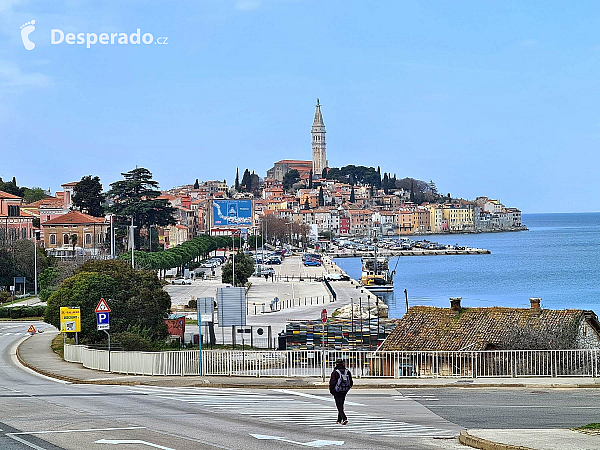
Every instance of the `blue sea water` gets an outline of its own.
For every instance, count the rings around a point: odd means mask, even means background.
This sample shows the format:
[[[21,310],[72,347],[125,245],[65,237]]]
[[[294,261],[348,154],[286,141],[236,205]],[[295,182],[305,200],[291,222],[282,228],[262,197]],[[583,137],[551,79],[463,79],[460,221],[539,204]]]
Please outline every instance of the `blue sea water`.
[[[462,297],[462,305],[469,307],[505,306],[512,307],[529,307],[529,297],[542,297],[542,308],[557,309],[591,309],[600,315],[600,213],[584,213],[580,214],[523,214],[522,221],[530,231],[514,232],[428,236],[427,239],[441,243],[489,249],[492,253],[488,255],[468,255],[420,256],[393,258],[389,263],[392,269],[397,265],[397,272],[394,281],[394,294],[385,299],[390,308],[390,317],[400,318],[405,312],[404,288],[408,293],[409,305],[449,306],[449,297]],[[338,258],[335,262],[353,278],[360,278],[361,265],[360,258]]]

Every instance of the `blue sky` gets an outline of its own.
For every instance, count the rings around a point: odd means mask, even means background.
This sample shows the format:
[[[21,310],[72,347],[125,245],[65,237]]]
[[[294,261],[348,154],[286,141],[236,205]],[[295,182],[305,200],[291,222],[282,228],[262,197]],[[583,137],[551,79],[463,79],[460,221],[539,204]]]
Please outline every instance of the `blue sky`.
[[[0,0],[0,176],[6,179],[16,175],[19,184],[57,189],[61,183],[78,180],[85,174],[99,175],[106,187],[136,165],[149,168],[164,189],[199,179],[225,179],[232,184],[237,166],[264,174],[274,161],[284,158],[311,159],[310,132],[316,98],[320,98],[327,131],[327,154],[330,166],[350,164],[379,165],[385,171],[435,182],[441,192],[472,199],[485,194],[528,212],[566,212],[597,211],[600,188],[600,4],[596,2],[487,2],[313,1],[305,0],[53,1]],[[60,29],[67,33],[135,32],[137,28],[168,39],[168,45],[50,45],[50,29]],[[29,35],[36,48],[28,52],[21,43],[20,26],[34,18],[37,28]]]

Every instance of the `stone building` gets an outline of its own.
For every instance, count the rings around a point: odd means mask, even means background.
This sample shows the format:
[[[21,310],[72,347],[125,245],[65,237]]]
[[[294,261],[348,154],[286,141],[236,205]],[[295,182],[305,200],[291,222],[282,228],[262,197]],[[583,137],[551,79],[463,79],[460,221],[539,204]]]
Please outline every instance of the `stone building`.
[[[312,141],[312,150],[313,160],[312,169],[314,178],[321,178],[322,172],[328,165],[326,157],[326,132],[320,107],[321,107],[318,97],[317,100],[316,109],[313,124],[311,129]]]

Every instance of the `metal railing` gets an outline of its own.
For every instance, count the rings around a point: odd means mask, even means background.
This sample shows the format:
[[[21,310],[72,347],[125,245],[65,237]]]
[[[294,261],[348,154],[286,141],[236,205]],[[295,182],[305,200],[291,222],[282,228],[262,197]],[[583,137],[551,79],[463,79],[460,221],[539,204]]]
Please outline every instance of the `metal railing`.
[[[535,350],[463,351],[448,352],[444,351],[383,352],[352,350],[299,350],[271,351],[202,350],[202,375],[273,377],[318,377],[328,372],[337,359],[343,359],[355,377],[400,378],[454,377],[460,378],[521,377],[597,377],[599,372],[600,352],[595,349],[572,350]],[[111,372],[145,375],[199,375],[199,350],[181,350],[183,351],[143,352],[111,351]],[[67,344],[64,350],[65,361],[82,363],[87,368],[108,371],[108,351]]]

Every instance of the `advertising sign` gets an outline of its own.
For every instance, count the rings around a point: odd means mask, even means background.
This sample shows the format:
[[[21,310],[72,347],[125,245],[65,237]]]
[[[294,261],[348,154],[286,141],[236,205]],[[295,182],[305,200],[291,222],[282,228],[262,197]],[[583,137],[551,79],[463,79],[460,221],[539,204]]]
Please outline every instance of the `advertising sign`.
[[[252,200],[214,200],[212,206],[212,214],[213,226],[252,226],[253,220]]]
[[[65,307],[60,307],[60,332],[81,332],[81,315],[79,306],[75,308]]]

